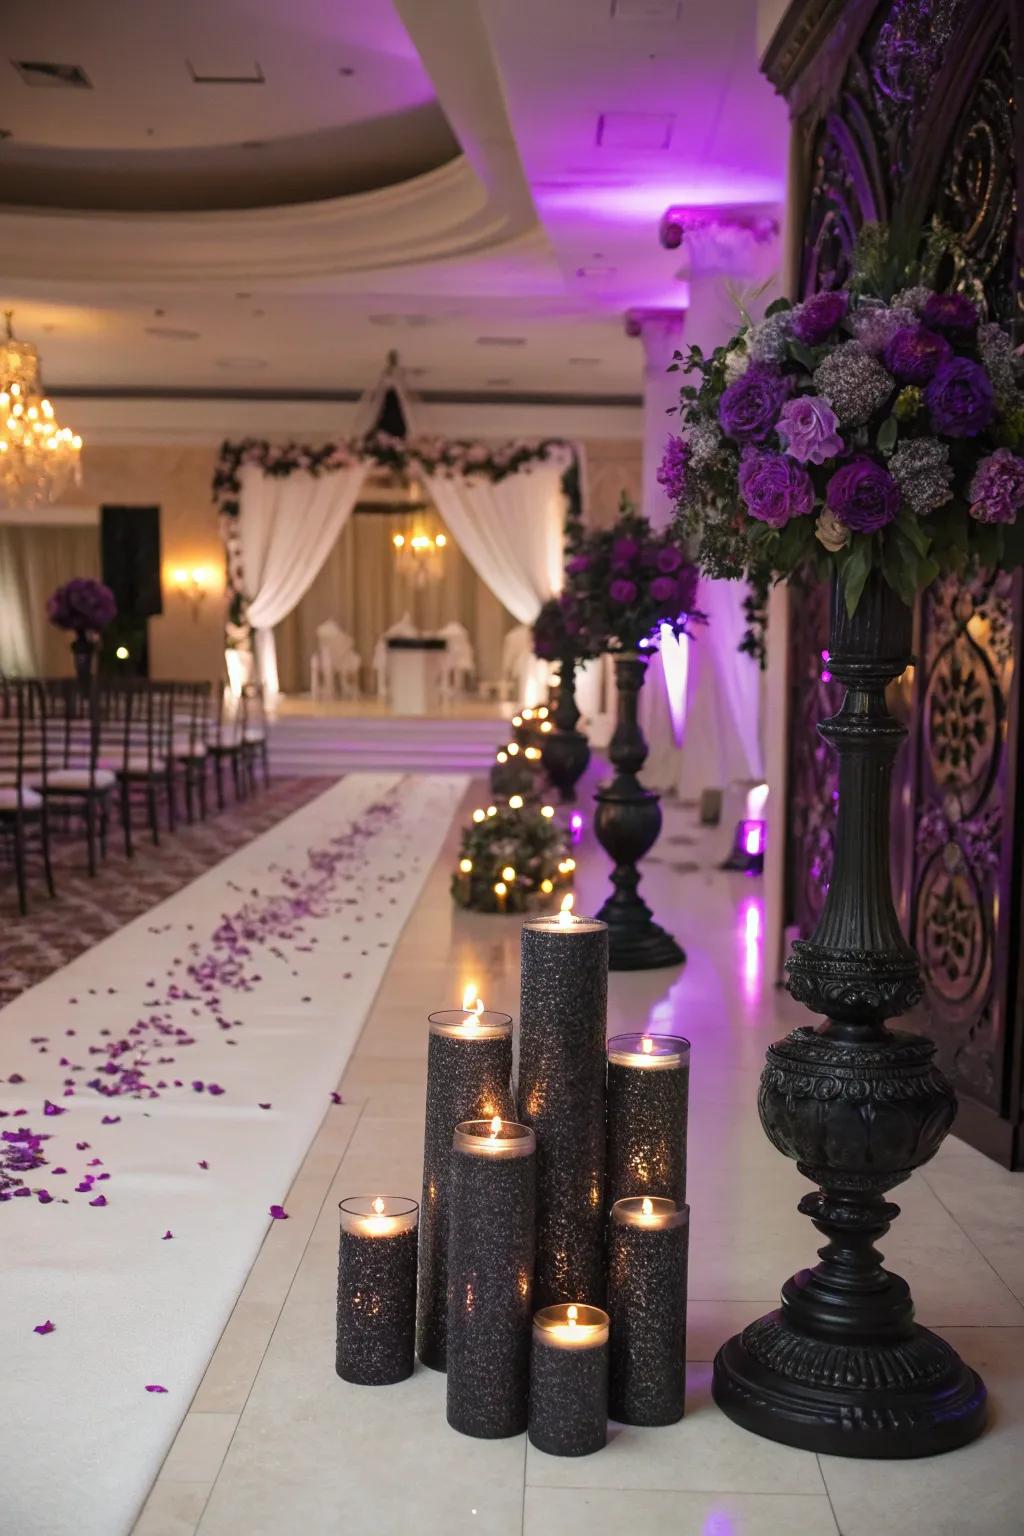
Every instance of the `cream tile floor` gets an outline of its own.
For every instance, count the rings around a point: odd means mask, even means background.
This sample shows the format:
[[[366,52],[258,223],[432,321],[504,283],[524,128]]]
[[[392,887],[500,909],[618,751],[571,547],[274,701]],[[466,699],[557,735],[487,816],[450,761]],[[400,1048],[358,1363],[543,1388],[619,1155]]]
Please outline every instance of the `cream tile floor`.
[[[485,1536],[954,1536],[1019,1536],[1024,1529],[1024,1176],[1005,1173],[955,1139],[898,1195],[904,1211],[886,1244],[890,1262],[914,1287],[920,1320],[944,1332],[985,1376],[992,1396],[991,1428],[974,1447],[929,1461],[877,1464],[807,1455],[748,1436],[720,1415],[710,1399],[710,1363],[721,1340],[775,1301],[780,1280],[813,1257],[816,1235],[795,1208],[805,1182],[765,1141],[755,1114],[756,1085],[764,1047],[805,1016],[763,973],[760,943],[763,921],[758,883],[714,871],[719,846],[675,808],[645,880],[646,895],[686,942],[690,959],[682,972],[611,977],[610,1030],[674,1024],[693,1041],[689,1153],[691,1216],[688,1415],[678,1427],[644,1431],[614,1426],[605,1452],[576,1462],[547,1457],[518,1440],[470,1442],[445,1426],[443,1378],[420,1368],[406,1384],[378,1390],[347,1386],[333,1372],[333,1325],[338,1200],[370,1189],[419,1194],[427,1011],[456,999],[471,978],[491,1004],[515,1011],[518,993],[517,923],[453,912],[446,892],[455,841],[440,861],[404,934],[341,1086],[345,1102],[324,1120],[286,1203],[290,1220],[273,1224],[135,1530],[135,1536],[409,1536],[457,1532]],[[579,911],[594,910],[602,898],[607,865],[598,850],[580,854]]]

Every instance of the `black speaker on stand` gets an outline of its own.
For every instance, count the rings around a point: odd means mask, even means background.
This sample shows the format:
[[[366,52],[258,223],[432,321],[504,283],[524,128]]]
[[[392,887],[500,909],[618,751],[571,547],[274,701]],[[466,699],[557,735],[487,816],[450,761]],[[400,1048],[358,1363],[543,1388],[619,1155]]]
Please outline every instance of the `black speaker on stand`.
[[[105,506],[101,507],[101,561],[103,582],[114,592],[119,616],[103,635],[100,656],[101,675],[149,677],[148,618],[162,612],[160,537],[160,509],[156,506]]]

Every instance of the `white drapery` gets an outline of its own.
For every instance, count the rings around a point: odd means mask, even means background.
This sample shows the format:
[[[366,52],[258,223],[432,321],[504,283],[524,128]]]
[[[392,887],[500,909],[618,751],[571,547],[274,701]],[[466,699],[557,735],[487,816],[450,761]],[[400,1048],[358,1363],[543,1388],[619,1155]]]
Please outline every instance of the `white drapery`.
[[[519,623],[533,625],[543,602],[559,593],[562,583],[565,502],[560,481],[566,464],[560,453],[495,483],[481,478],[425,476],[431,499],[474,569]]]
[[[269,696],[279,692],[273,628],[294,609],[316,576],[350,516],[369,467],[361,462],[314,476],[302,471],[281,477],[268,476],[258,465],[246,465],[240,472],[239,535],[245,595],[248,602],[248,618],[253,629],[258,674]]]

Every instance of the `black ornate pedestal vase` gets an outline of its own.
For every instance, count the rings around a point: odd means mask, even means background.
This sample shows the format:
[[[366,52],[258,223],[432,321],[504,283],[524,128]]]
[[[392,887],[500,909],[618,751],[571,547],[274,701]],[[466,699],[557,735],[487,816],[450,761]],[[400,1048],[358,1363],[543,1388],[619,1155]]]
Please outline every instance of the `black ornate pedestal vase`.
[[[674,938],[655,922],[650,909],[637,892],[640,878],[637,865],[656,842],[662,823],[659,795],[641,785],[637,776],[647,757],[647,743],[638,722],[638,697],[647,669],[647,657],[634,653],[616,654],[617,722],[608,753],[617,773],[596,792],[595,835],[615,864],[611,877],[614,890],[597,915],[609,928],[609,969],[614,970],[643,970],[682,964],[686,955]]]
[[[92,676],[93,661],[97,648],[97,643],[84,631],[78,630],[71,644],[71,648],[76,679],[84,687],[88,685]]]
[[[575,660],[566,656],[561,662],[559,687],[553,716],[554,730],[541,737],[543,765],[562,802],[567,803],[576,800],[575,786],[590,761],[590,747],[586,736],[577,729],[580,715],[575,696]]]
[[[900,1209],[883,1197],[935,1154],[953,1122],[957,1107],[952,1086],[935,1065],[932,1041],[886,1026],[922,997],[917,957],[899,929],[888,870],[891,767],[905,732],[886,710],[885,689],[910,661],[911,613],[881,580],[872,577],[852,620],[834,593],[829,670],[848,690],[838,713],[819,727],[839,755],[839,806],[834,870],[822,917],[810,941],[799,941],[788,964],[790,992],[825,1020],[796,1030],[770,1048],[759,1091],[759,1114],[768,1138],[820,1187],[798,1203],[826,1239],[818,1266],[800,1271],[783,1285],[781,1309],[757,1320],[723,1346],[714,1364],[714,1398],[730,1419],[765,1437],[816,1452],[860,1457],[908,1458],[949,1450],[973,1440],[985,1426],[986,1394],[983,1383],[944,1340],[915,1323],[908,1284],[883,1268],[876,1247]]]

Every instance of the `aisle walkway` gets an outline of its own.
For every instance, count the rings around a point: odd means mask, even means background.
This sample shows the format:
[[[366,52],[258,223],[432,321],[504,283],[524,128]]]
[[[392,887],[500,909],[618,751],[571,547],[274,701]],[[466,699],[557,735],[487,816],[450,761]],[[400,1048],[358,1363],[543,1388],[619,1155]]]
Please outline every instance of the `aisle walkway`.
[[[714,849],[685,813],[675,812],[645,886],[664,917],[671,914],[691,957],[683,973],[612,977],[611,1029],[676,1026],[693,1040],[690,1140],[691,1240],[688,1417],[678,1427],[644,1431],[617,1427],[605,1452],[576,1462],[551,1459],[526,1448],[525,1437],[499,1442],[468,1441],[445,1427],[443,1377],[421,1369],[405,1384],[383,1390],[340,1383],[332,1368],[338,1199],[382,1188],[419,1197],[426,1012],[454,1002],[472,979],[492,1006],[516,1010],[518,989],[518,923],[453,912],[446,892],[455,836],[425,887],[343,1080],[345,1104],[325,1122],[285,1203],[291,1220],[273,1224],[136,1530],[138,1536],[408,1536],[835,1536],[1014,1536],[1021,1529],[1024,1397],[1024,1177],[1006,1174],[953,1140],[928,1171],[899,1192],[904,1213],[885,1246],[892,1263],[914,1285],[921,1321],[941,1329],[984,1374],[993,1396],[992,1429],[976,1446],[931,1462],[873,1465],[807,1455],[752,1438],[726,1421],[709,1400],[710,1361],[723,1338],[775,1302],[780,1280],[815,1254],[816,1234],[794,1208],[805,1183],[762,1137],[754,1099],[764,1045],[805,1016],[762,975],[760,886],[710,870]],[[601,900],[606,866],[599,853],[581,855],[580,911],[593,910]]]

